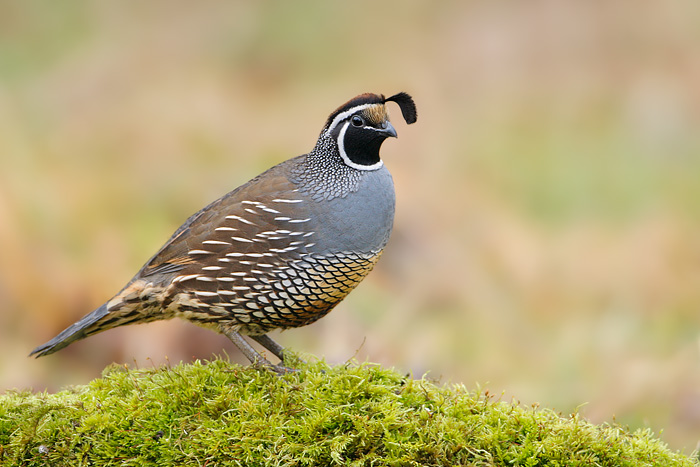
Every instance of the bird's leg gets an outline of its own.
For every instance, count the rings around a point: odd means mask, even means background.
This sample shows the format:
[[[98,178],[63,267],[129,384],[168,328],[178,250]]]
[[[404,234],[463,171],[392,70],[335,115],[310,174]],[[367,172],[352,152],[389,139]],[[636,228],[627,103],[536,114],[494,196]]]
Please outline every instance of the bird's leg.
[[[272,353],[284,363],[284,359],[285,349],[271,338],[267,335],[251,335],[250,337]],[[302,360],[298,359],[302,363],[306,363]]]
[[[282,361],[284,360],[284,348],[268,336],[266,335],[251,335],[250,337],[272,353],[278,358]]]
[[[253,348],[241,335],[241,334],[226,326],[221,326],[220,331],[234,343],[255,367],[269,369],[279,374],[283,374],[295,371],[280,364],[274,365]],[[268,349],[274,354],[279,357],[275,351],[279,351],[281,356],[283,348],[269,338],[267,338],[270,343],[274,344],[276,350]]]
[[[233,342],[253,365],[258,366],[273,366],[269,361],[258,352],[237,332],[225,326],[221,326],[221,332]]]

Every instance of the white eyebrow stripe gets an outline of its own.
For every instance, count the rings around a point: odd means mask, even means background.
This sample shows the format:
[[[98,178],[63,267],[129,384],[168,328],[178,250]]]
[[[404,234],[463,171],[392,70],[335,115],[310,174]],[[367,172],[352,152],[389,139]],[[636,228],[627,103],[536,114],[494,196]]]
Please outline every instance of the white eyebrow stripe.
[[[341,121],[353,114],[357,112],[378,104],[379,103],[369,103],[367,104],[363,104],[353,107],[346,111],[342,112],[335,117],[330,125],[326,131],[330,134],[338,124]]]

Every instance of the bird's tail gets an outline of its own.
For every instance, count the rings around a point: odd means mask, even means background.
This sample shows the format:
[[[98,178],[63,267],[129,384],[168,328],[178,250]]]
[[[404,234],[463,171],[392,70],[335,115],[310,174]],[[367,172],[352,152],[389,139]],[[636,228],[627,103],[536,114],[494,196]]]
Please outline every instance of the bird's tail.
[[[165,315],[160,311],[159,300],[165,288],[140,280],[133,280],[118,295],[64,330],[51,340],[33,350],[29,355],[39,357],[51,354],[63,348],[76,341],[106,330],[119,326],[130,324],[171,318],[173,315]]]
[[[39,357],[51,354],[67,346],[73,342],[82,339],[102,330],[99,325],[100,320],[109,314],[108,305],[109,301],[98,308],[64,330],[55,337],[46,343],[35,348],[29,355]]]

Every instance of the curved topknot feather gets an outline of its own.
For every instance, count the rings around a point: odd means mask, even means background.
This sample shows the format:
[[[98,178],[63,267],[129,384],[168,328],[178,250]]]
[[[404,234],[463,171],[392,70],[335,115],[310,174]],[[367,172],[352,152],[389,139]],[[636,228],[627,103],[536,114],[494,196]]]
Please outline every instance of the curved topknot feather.
[[[392,101],[397,103],[401,109],[402,115],[408,125],[417,122],[417,109],[412,97],[408,94],[404,92],[401,92],[396,94],[385,99],[384,98],[384,102]]]

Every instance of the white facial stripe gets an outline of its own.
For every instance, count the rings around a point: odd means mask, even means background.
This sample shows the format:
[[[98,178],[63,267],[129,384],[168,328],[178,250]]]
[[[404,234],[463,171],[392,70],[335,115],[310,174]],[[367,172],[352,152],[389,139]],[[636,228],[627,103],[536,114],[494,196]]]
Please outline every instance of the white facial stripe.
[[[382,132],[387,131],[384,129],[380,128],[376,128],[372,126],[367,125],[362,127],[364,128],[362,129],[370,129],[375,131]]]
[[[334,129],[340,122],[356,112],[363,110],[371,106],[378,105],[375,103],[370,104],[364,104],[356,106],[352,108],[337,115],[329,126],[327,132],[331,133]]]
[[[347,155],[344,146],[344,139],[346,131],[350,124],[349,120],[344,125],[341,130],[338,137],[338,141],[337,141],[340,154],[345,164],[355,169],[360,170],[364,170],[369,171],[379,169],[383,164],[382,160],[374,164],[370,165],[363,165],[357,164],[351,161]]]

